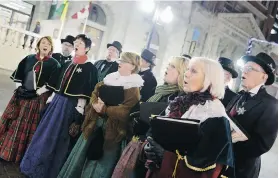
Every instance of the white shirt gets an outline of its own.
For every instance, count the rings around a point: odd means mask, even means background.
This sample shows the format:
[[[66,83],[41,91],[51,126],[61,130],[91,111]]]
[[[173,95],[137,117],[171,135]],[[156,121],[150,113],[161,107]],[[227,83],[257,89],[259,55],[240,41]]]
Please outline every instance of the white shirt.
[[[264,84],[264,83],[261,84],[253,88],[249,91],[251,96],[253,97],[253,96],[257,94],[260,89]]]
[[[141,72],[151,69],[149,67],[145,68],[141,68],[140,70]]]
[[[109,62],[110,63],[116,61],[116,59],[111,59],[110,61],[106,59],[108,63]],[[101,72],[102,71],[106,64],[102,64],[101,68]]]

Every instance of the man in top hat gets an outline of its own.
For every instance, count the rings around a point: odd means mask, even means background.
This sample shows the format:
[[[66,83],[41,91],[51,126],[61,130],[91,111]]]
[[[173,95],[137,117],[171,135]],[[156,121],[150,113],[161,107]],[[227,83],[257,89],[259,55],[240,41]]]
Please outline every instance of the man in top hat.
[[[98,82],[103,81],[103,80],[105,77],[105,76],[118,70],[118,63],[115,61],[119,58],[122,51],[122,46],[120,42],[116,41],[115,41],[112,43],[107,44],[107,54],[106,58],[107,59],[99,60],[94,64],[96,67],[98,71]]]
[[[276,66],[274,61],[270,56],[265,53],[260,53],[255,56],[245,56],[241,58],[245,63],[241,77],[242,81],[241,85],[244,90],[231,101],[228,105],[226,109],[230,116],[234,118],[246,132],[248,140],[244,141],[240,139],[239,142],[234,143],[235,167],[236,178],[258,178],[261,164],[261,155],[269,151],[274,143],[277,136],[278,126],[278,100],[267,93],[265,86],[273,84],[275,77],[275,70]],[[232,137],[235,138],[239,138],[237,134],[233,132]]]
[[[238,77],[238,73],[236,71],[232,60],[224,57],[220,57],[218,60],[219,62],[222,66],[224,70],[225,86],[226,86],[225,90],[225,94],[223,100],[221,101],[225,107],[226,107],[231,100],[236,96],[236,92],[235,94],[228,86],[229,82],[233,79],[231,78],[236,78]]]
[[[71,53],[73,52],[74,48],[74,42],[75,38],[73,36],[69,35],[64,39],[61,39],[62,49],[62,54],[60,53],[53,53],[52,56],[54,58],[61,64],[62,67],[64,65],[66,61],[70,61],[72,58]]]
[[[152,68],[155,66],[154,61],[154,60],[156,57],[153,53],[146,49],[145,48],[141,54],[141,68],[139,74],[140,75],[141,75],[144,81],[144,86],[142,87],[140,92],[141,96],[141,100],[142,102],[146,102],[150,97],[154,95],[157,84],[156,78],[154,76],[152,72]]]

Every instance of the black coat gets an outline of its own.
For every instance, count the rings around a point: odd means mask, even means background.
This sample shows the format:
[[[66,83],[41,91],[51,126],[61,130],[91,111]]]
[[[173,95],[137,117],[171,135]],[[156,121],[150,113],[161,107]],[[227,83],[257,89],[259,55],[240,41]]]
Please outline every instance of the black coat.
[[[52,81],[55,82],[57,79],[56,75],[59,75],[60,64],[53,58],[51,56],[48,60],[40,61],[37,59],[35,54],[34,54],[26,56],[20,63],[19,63],[17,68],[13,73],[10,78],[14,80],[14,82],[23,83],[28,72],[32,70],[37,66],[40,66],[40,70],[36,73],[36,78],[37,88],[39,88],[47,84]]]
[[[90,62],[87,62],[83,64],[75,64],[70,61],[69,61],[64,64],[62,68],[61,67],[60,75],[56,76],[48,83],[47,87],[53,90],[57,93],[71,97],[89,99],[91,98],[91,94],[93,91],[97,82],[97,70],[95,66]],[[70,78],[64,82],[64,78],[70,68],[73,68],[70,72]]]
[[[234,149],[236,165],[236,178],[258,178],[259,173],[260,169],[260,156],[270,150],[276,140],[278,128],[278,102],[275,98],[268,94],[264,88],[261,88],[257,94],[247,101],[244,105],[244,109],[246,110],[243,114],[234,116],[234,118],[244,129],[248,134],[249,140],[242,142],[238,142],[234,144]],[[229,113],[231,110],[240,98],[241,95],[237,95],[228,105],[226,109]]]
[[[144,81],[144,86],[141,88],[140,92],[141,96],[141,100],[142,102],[146,102],[150,97],[154,95],[157,84],[157,83],[156,79],[151,71],[151,69],[141,72],[139,72],[139,76],[140,74],[142,78]]]
[[[229,104],[229,103],[237,94],[233,92],[233,91],[228,88],[230,87],[226,87],[225,92],[225,93],[224,97],[221,101],[225,108],[228,104]]]
[[[98,73],[98,82],[104,81],[103,80],[106,76],[107,75],[114,72],[118,71],[118,63],[116,62],[109,62],[106,60],[100,60],[98,61],[94,63],[96,64],[94,64],[97,69]],[[104,66],[104,67],[101,66],[105,65]]]
[[[60,64],[62,67],[67,61],[71,61],[72,60],[72,56],[71,55],[66,57],[64,56],[60,53],[54,53],[53,52],[52,57],[57,60]]]

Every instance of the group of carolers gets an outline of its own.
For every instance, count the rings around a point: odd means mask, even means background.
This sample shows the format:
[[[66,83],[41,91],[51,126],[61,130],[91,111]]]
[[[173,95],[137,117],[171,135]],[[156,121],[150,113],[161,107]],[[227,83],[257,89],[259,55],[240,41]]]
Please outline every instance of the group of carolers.
[[[62,54],[56,53],[52,54],[53,46],[51,37],[42,37],[38,42],[36,48],[39,53],[26,56],[19,64],[11,77],[18,86],[1,118],[0,129],[0,158],[7,161],[19,163],[21,172],[31,178],[74,178],[81,177],[100,178],[120,178],[124,177],[139,178],[145,177],[160,178],[178,177],[207,178],[231,177],[242,178],[258,178],[260,170],[260,156],[268,151],[272,146],[277,136],[277,119],[278,115],[277,100],[266,92],[265,85],[271,85],[275,79],[275,64],[273,59],[265,53],[260,53],[255,56],[244,56],[245,65],[242,72],[242,83],[243,91],[235,93],[229,89],[228,84],[232,78],[237,78],[238,74],[231,59],[219,57],[219,63],[205,58],[192,58],[186,55],[171,58],[164,76],[164,84],[157,86],[157,82],[152,72],[155,56],[151,51],[144,49],[140,56],[131,52],[122,52],[122,45],[117,41],[107,45],[108,53],[106,59],[100,60],[93,64],[88,60],[87,55],[92,43],[86,35],[81,34],[75,37],[69,35],[61,40],[62,46]],[[142,102],[164,102],[169,104],[164,114],[170,117],[196,119],[201,121],[201,127],[204,133],[192,150],[186,153],[171,152],[154,141],[148,124],[140,124],[139,120],[134,121],[132,128],[141,127],[145,131],[136,134],[142,137],[129,137],[131,119],[130,114]],[[124,98],[122,103],[114,106],[106,105],[100,97],[100,90],[106,86],[120,86],[124,88]],[[227,117],[233,117],[246,132],[248,140],[237,140],[237,133],[232,133]],[[75,55],[71,56],[73,49]]]
[[[103,81],[108,74],[116,74],[119,68],[119,64],[115,61],[119,58],[122,51],[122,45],[117,41],[107,45],[108,53],[106,60],[100,60],[93,65],[88,59],[87,54],[90,49],[92,42],[86,35],[82,34],[75,37],[68,35],[65,39],[61,39],[62,49],[62,54],[58,53],[53,53],[53,43],[51,38],[47,36],[41,38],[36,45],[37,54],[28,55],[20,62],[17,68],[12,74],[11,79],[15,82],[17,87],[1,118],[0,129],[0,157],[4,160],[18,163],[21,162],[21,171],[26,175],[30,177],[56,177],[80,135],[81,128],[84,118],[85,112],[84,110],[89,101],[97,83]],[[147,61],[151,62],[154,58],[154,54],[145,49],[138,60]],[[143,82],[140,78],[141,85],[138,87],[143,87]],[[73,50],[75,55],[71,56]],[[146,71],[151,74],[150,70]],[[153,79],[156,81],[152,74]]]

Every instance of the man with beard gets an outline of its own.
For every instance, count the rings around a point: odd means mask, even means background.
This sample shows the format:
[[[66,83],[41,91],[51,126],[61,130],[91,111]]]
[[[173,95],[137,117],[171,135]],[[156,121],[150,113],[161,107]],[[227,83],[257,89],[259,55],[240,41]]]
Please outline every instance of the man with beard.
[[[238,77],[238,73],[236,71],[232,60],[224,57],[220,57],[218,60],[221,65],[222,65],[224,72],[225,84],[226,88],[225,89],[225,93],[224,97],[221,102],[222,102],[225,107],[226,107],[231,100],[236,96],[236,92],[235,94],[228,86],[229,82],[233,79],[231,78],[236,78]]]
[[[141,68],[139,74],[140,75],[141,75],[144,81],[144,86],[142,87],[140,92],[141,96],[141,100],[142,102],[146,102],[150,97],[154,95],[157,84],[156,78],[154,76],[152,72],[152,69],[155,65],[154,60],[156,57],[153,53],[146,49],[145,48],[141,54]]]
[[[61,39],[62,49],[62,54],[60,53],[53,53],[52,56],[54,58],[61,64],[62,67],[64,65],[66,61],[70,61],[72,58],[71,53],[73,52],[74,48],[73,43],[75,38],[73,36],[69,35],[64,39]]]
[[[98,71],[98,82],[103,81],[104,77],[109,74],[117,71],[118,69],[118,64],[116,61],[119,57],[122,51],[122,46],[120,42],[116,41],[114,41],[114,42],[110,44],[111,43],[107,44],[107,49],[108,53],[106,59],[97,61],[95,64],[94,64]]]
[[[278,101],[272,96],[268,94],[265,88],[266,85],[272,85],[275,80],[275,73],[276,66],[274,61],[270,56],[265,53],[260,53],[255,56],[245,56],[241,58],[245,63],[242,74],[242,82],[241,84],[243,89],[238,96],[234,97],[228,105],[226,109],[230,116],[233,117],[246,132],[248,140],[244,141],[241,139],[236,143],[234,144],[235,164],[235,172],[237,178],[258,178],[261,165],[261,155],[269,151],[273,145],[276,139],[278,130]],[[232,133],[232,138],[235,139],[241,138],[236,133]]]

